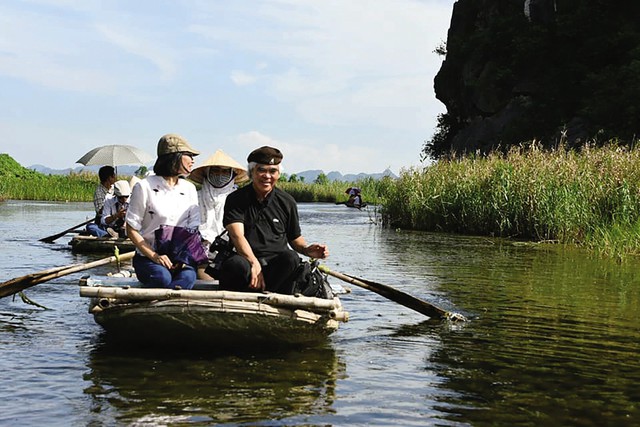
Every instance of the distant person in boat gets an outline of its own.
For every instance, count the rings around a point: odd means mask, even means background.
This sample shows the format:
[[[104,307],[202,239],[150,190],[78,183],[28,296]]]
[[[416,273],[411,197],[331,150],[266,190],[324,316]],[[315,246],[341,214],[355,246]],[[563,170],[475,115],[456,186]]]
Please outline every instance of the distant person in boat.
[[[191,173],[194,162],[193,157],[199,154],[184,137],[174,134],[168,134],[161,137],[157,146],[157,159],[153,167],[154,175],[150,175],[140,181],[133,187],[126,216],[126,233],[136,247],[136,254],[133,259],[133,264],[138,280],[147,286],[154,287],[191,289],[195,283],[197,264],[192,265],[182,262],[174,262],[168,254],[161,254],[156,251],[156,232],[167,227],[182,228],[189,230],[196,230],[200,224],[200,215],[195,185],[183,178]]]
[[[361,189],[357,187],[349,187],[345,192],[348,196],[348,200],[345,202],[340,202],[336,204],[344,203],[347,207],[354,207],[358,209],[364,207],[368,204],[362,201]]]
[[[361,190],[359,188],[355,187],[350,187],[347,191],[347,193],[349,197],[347,202],[346,203],[347,206],[353,207],[360,208],[362,204]]]
[[[222,289],[259,292],[266,291],[287,293],[291,291],[293,279],[292,275],[301,262],[298,253],[314,258],[323,259],[330,255],[326,245],[316,243],[308,245],[301,233],[297,206],[293,197],[276,187],[281,171],[282,152],[275,148],[264,146],[251,152],[247,158],[249,175],[252,183],[228,195],[225,205],[223,223],[237,252],[222,264],[219,281]]]
[[[114,187],[114,196],[106,200],[103,209],[101,224],[103,225],[110,236],[116,238],[126,238],[125,217],[129,203],[129,199],[131,192],[129,182],[125,180],[120,180],[115,182]]]
[[[216,252],[209,253],[210,244],[224,231],[223,221],[224,207],[227,196],[238,188],[238,184],[248,180],[246,169],[236,161],[221,150],[218,150],[201,165],[193,170],[188,179],[201,185],[198,195],[201,223],[199,229],[203,239],[203,245],[208,253],[211,263],[215,258]],[[204,271],[209,264],[205,264],[198,267],[198,279],[210,280],[214,278]]]
[[[105,226],[103,226],[101,220],[105,201],[109,198],[113,197],[113,186],[116,181],[116,176],[114,167],[110,166],[102,166],[99,170],[98,174],[100,181],[95,191],[93,200],[95,211],[95,221],[87,225],[86,230],[91,236],[102,237],[109,236]]]

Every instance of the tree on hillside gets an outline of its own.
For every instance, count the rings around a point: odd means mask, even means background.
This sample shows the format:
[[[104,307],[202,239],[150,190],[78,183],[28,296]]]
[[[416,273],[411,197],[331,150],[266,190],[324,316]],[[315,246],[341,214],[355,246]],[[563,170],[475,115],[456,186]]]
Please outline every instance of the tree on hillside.
[[[298,175],[294,173],[288,178],[288,182],[296,183],[297,182],[304,182],[304,177]]]
[[[329,183],[329,180],[326,174],[322,173],[320,173],[316,178],[314,181],[315,184],[324,185]]]

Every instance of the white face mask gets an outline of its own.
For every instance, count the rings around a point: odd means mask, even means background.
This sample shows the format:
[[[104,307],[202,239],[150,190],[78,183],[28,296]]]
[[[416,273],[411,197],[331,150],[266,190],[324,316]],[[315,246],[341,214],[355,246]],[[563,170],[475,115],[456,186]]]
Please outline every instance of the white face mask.
[[[233,169],[229,168],[222,171],[217,169],[216,171],[210,170],[207,176],[207,179],[211,185],[215,188],[221,188],[227,185],[232,180],[234,176]]]

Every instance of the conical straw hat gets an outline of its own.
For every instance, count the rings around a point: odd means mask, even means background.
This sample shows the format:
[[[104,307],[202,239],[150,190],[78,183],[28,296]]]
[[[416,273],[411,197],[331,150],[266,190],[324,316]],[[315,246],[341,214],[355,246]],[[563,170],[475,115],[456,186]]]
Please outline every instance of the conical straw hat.
[[[209,166],[216,166],[229,167],[233,168],[236,173],[235,183],[240,183],[248,180],[247,172],[245,168],[236,161],[221,150],[217,150],[214,154],[205,160],[202,165],[199,166],[194,169],[189,176],[189,179],[202,185],[206,171]]]

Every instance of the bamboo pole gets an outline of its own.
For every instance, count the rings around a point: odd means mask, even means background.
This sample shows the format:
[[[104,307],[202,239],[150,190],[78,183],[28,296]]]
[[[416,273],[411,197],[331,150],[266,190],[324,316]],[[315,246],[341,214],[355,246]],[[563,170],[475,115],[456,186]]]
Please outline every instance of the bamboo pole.
[[[32,286],[60,277],[73,273],[115,262],[119,262],[132,259],[135,253],[134,251],[117,256],[113,256],[82,264],[74,264],[60,267],[56,267],[9,280],[0,284],[0,298],[7,296],[12,295]]]
[[[276,306],[317,309],[315,310],[328,311],[342,307],[337,297],[331,300],[302,296],[279,294],[271,294],[225,291],[193,290],[154,288],[128,288],[104,286],[80,286],[80,296],[84,297],[113,299],[129,301],[144,301],[177,299],[192,300],[222,300],[261,303]]]

